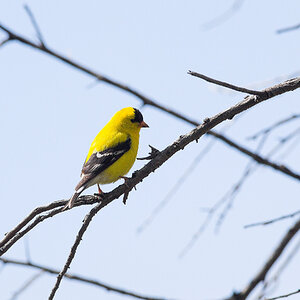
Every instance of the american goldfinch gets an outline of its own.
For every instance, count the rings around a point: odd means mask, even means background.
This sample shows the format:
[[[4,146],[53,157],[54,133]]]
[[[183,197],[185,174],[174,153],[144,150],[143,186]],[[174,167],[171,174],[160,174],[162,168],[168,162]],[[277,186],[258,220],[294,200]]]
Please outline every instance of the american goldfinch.
[[[81,179],[77,185],[74,193],[65,208],[72,208],[76,200],[84,190],[93,185],[97,184],[100,195],[102,192],[98,184],[106,184],[114,182],[121,178],[126,174],[127,174],[133,165],[137,155],[139,140],[139,133],[141,128],[145,127],[149,127],[143,120],[143,116],[139,110],[131,107],[127,107],[117,112],[98,134],[92,143],[81,171]]]

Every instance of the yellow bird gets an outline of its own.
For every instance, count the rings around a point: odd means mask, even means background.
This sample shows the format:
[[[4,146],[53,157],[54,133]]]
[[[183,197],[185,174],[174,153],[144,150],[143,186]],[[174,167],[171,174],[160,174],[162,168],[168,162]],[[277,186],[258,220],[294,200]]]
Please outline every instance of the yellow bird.
[[[129,172],[135,161],[137,154],[139,142],[139,133],[141,128],[145,127],[149,127],[143,120],[143,116],[139,110],[131,107],[127,107],[117,112],[98,134],[92,143],[81,171],[81,179],[77,185],[74,193],[65,208],[72,208],[76,200],[84,190],[93,185],[98,184],[99,195],[102,193],[99,184],[106,184],[114,182],[121,178]]]

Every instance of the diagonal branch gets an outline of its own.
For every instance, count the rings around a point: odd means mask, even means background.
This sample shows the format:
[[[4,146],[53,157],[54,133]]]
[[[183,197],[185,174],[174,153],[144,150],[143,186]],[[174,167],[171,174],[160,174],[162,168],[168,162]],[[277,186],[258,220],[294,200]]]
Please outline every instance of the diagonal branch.
[[[141,100],[144,105],[148,105],[154,107],[190,124],[198,127],[200,123],[180,113],[153,100],[134,89],[127,86],[108,77],[94,71],[81,64],[78,63],[70,59],[47,47],[36,44],[22,36],[14,32],[5,26],[0,24],[0,29],[7,33],[9,37],[9,40],[14,40],[31,47],[37,50],[39,50],[51,56],[56,58],[61,61],[101,81],[127,92]],[[258,158],[257,162],[264,165],[264,160],[251,151],[241,146],[235,142],[224,136],[216,132],[212,131],[208,131],[207,134],[211,135],[237,150],[248,156],[250,155],[253,159],[254,155]],[[276,169],[281,172],[280,168]],[[272,168],[274,166],[268,165]]]
[[[107,202],[97,204],[94,208],[93,207],[90,211],[85,217],[82,225],[78,233],[75,241],[72,247],[68,258],[61,272],[58,274],[56,282],[52,290],[48,299],[50,300],[54,299],[54,297],[60,285],[62,279],[65,274],[70,267],[72,261],[75,256],[78,247],[81,241],[83,236],[89,225],[93,217],[98,213],[100,209],[107,205],[109,202],[105,201]]]
[[[286,298],[296,294],[300,293],[300,289],[298,289],[298,290],[287,294],[271,298],[265,299],[266,300],[274,300]]]
[[[5,234],[5,236],[0,243],[0,256],[4,254],[10,247],[10,245],[7,250],[7,245],[11,243],[13,244],[26,233],[32,229],[38,224],[46,219],[64,211],[61,208],[65,206],[69,200],[58,200],[60,201],[55,201],[47,205],[35,208],[29,215],[14,228],[9,232]],[[98,198],[93,196],[81,196],[76,203],[76,206],[95,204],[95,203],[99,202]],[[49,214],[41,214],[50,210]],[[21,231],[28,223],[29,225],[22,231]],[[29,223],[35,218],[35,219],[30,225]]]
[[[260,91],[251,90],[246,88],[241,87],[222,81],[217,80],[202,74],[192,71],[190,71],[189,69],[188,74],[202,79],[208,82],[221,86],[234,90],[240,92],[255,95],[263,95],[264,92]]]
[[[294,258],[298,253],[300,248],[300,240],[299,240],[288,255],[281,264],[278,269],[271,277],[264,280],[261,293],[260,292],[261,298],[258,299],[262,299],[264,295],[266,298],[266,294],[268,294],[272,292],[272,288],[274,291],[279,284],[279,278],[291,263]]]
[[[10,41],[14,39],[9,36],[8,37],[1,41],[0,43],[0,47],[4,45]]]
[[[276,262],[283,252],[289,243],[298,232],[300,229],[300,218],[288,231],[280,242],[276,249],[275,250],[271,255],[263,266],[251,281],[241,292],[237,293],[235,293],[229,298],[226,300],[242,300],[246,299],[249,295],[256,287],[260,282],[264,281],[265,278],[267,274],[272,267]]]
[[[126,184],[121,185],[108,194],[111,201],[118,198],[125,193],[129,192],[139,183],[152,172],[158,168],[176,153],[181,150],[190,143],[197,140],[213,128],[222,122],[228,119],[232,119],[236,115],[266,100],[286,92],[295,90],[300,87],[300,78],[295,78],[269,88],[263,96],[248,96],[244,98],[244,100],[232,107],[216,115],[211,118],[207,118],[204,123],[200,125],[187,134],[179,138],[179,139],[159,153],[142,168],[134,173],[132,178],[126,182]],[[24,227],[37,216],[36,222],[34,226],[40,222],[39,219],[44,217],[38,214],[65,205],[66,201],[60,200],[62,201],[54,202],[46,206],[35,209],[19,224],[11,231],[10,231],[2,241],[0,245],[0,256],[3,254],[6,246],[12,239],[17,240],[20,234],[20,230]],[[284,167],[268,162],[264,161],[267,164],[296,179],[300,180],[300,175],[295,173]],[[85,204],[91,204],[100,201],[95,197],[91,196],[87,196],[89,201]],[[253,159],[259,162],[262,158],[253,153]],[[61,211],[50,212],[48,217],[61,212]],[[29,228],[25,233],[32,229],[31,225],[30,223]],[[80,199],[84,202],[85,197],[81,197]]]
[[[279,29],[275,32],[278,34],[285,33],[291,31],[296,30],[300,28],[300,23],[292,26],[280,29]]]
[[[101,288],[104,288],[105,290],[115,292],[124,295],[130,296],[138,299],[151,300],[163,300],[163,298],[159,298],[151,297],[139,294],[123,289],[111,286],[100,281],[82,276],[73,274],[72,274],[67,273],[63,276],[69,279],[77,281],[90,284]],[[8,264],[17,265],[25,267],[29,267],[35,269],[40,270],[49,274],[59,274],[58,270],[37,264],[29,262],[17,260],[8,259],[4,258],[0,258],[0,261],[4,264]]]
[[[238,147],[236,149],[250,157],[258,163],[263,165],[268,166],[289,176],[290,176],[295,179],[300,180],[300,174],[298,174],[294,172],[287,167],[283,165],[279,165],[255,153],[250,151],[244,147],[235,143]],[[220,135],[216,132],[214,131],[212,135],[217,136],[221,140],[225,142],[230,145],[231,144],[235,142],[229,139],[224,135]]]
[[[30,20],[36,32],[41,47],[45,48],[45,44],[44,39],[43,37],[40,29],[33,14],[28,5],[24,5],[24,8],[29,17]]]
[[[265,221],[253,223],[249,224],[244,226],[245,230],[247,228],[258,226],[262,226],[272,224],[279,221],[292,218],[299,214],[300,214],[300,210],[299,210],[289,214],[285,215],[272,219]]]

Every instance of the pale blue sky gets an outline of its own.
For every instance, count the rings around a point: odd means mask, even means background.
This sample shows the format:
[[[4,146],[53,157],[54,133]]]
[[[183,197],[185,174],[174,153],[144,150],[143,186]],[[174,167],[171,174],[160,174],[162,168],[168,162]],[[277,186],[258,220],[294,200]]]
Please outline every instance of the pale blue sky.
[[[294,220],[289,220],[272,226],[245,230],[243,225],[289,213],[299,209],[299,182],[261,166],[248,181],[237,197],[219,233],[214,235],[215,218],[187,255],[179,260],[179,254],[206,217],[200,208],[213,206],[239,178],[248,162],[246,157],[218,141],[185,182],[168,205],[142,234],[135,233],[138,227],[166,195],[187,167],[207,144],[209,138],[202,138],[198,144],[194,143],[175,156],[145,180],[130,194],[127,207],[119,199],[97,214],[86,233],[71,267],[71,272],[98,279],[110,284],[145,294],[175,299],[219,299],[243,288],[259,269]],[[218,27],[205,31],[203,25],[226,11],[234,1],[41,1],[26,1],[34,13],[48,46],[99,72],[133,87],[159,102],[200,121],[229,107],[243,98],[243,94],[221,91],[213,86],[186,74],[189,69],[226,81],[255,88],[254,84],[299,71],[299,31],[279,35],[275,33],[277,29],[299,23],[300,1],[245,1],[239,11]],[[34,208],[56,200],[69,198],[78,180],[83,160],[93,138],[116,111],[127,106],[142,107],[139,100],[121,91],[101,83],[90,87],[94,79],[44,54],[14,42],[0,48],[0,127],[2,144],[0,163],[2,167],[0,196],[2,203],[0,215],[0,234],[7,232]],[[31,232],[27,237],[31,257],[34,262],[61,269],[83,219],[91,207],[81,207],[48,220]],[[299,112],[299,90],[273,99],[246,112],[236,121],[226,122],[232,125],[225,134],[254,150],[257,143],[248,141],[246,137],[282,118]],[[191,126],[151,107],[143,107],[142,112],[150,129],[141,132],[139,156],[144,156],[149,152],[148,143],[162,150],[179,136],[191,130]],[[34,30],[23,8],[24,1],[0,1],[0,22],[28,38],[36,39]],[[118,300],[126,297],[64,279],[55,299],[97,299]],[[9,266],[0,271],[1,299],[8,299],[35,271]],[[299,289],[299,268],[300,258],[299,253],[282,276],[278,287],[272,296]],[[45,274],[18,299],[47,299],[56,278]],[[292,123],[274,132],[262,153],[267,153],[281,137],[292,131],[297,125]],[[279,155],[273,159],[300,171],[299,147],[282,160]],[[23,238],[5,256],[20,259],[25,258]],[[137,161],[132,170],[140,168],[145,162]],[[285,253],[285,258],[297,241],[297,237]],[[116,184],[102,187],[109,192]],[[86,192],[94,193],[96,189],[92,188]]]

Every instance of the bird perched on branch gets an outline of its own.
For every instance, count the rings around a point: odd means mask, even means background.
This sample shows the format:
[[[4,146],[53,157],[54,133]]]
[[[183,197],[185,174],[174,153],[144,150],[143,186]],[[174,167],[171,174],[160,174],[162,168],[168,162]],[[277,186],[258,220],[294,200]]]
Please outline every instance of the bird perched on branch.
[[[149,127],[143,120],[143,116],[139,110],[131,107],[127,107],[117,112],[98,134],[92,143],[81,171],[81,179],[75,189],[75,191],[65,208],[72,208],[76,200],[84,190],[93,185],[98,184],[99,195],[103,193],[100,188],[99,184],[106,184],[114,182],[121,178],[125,179],[124,175],[127,174],[133,165],[137,155],[139,140],[139,133],[141,128],[145,127]]]

